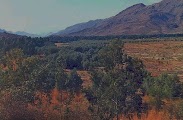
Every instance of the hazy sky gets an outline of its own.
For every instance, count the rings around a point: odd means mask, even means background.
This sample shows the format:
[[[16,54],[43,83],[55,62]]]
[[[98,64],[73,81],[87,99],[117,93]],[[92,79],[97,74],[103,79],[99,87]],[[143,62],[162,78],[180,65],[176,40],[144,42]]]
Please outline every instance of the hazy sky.
[[[76,23],[87,22],[85,21],[91,20],[110,17],[117,14],[118,13],[127,7],[137,3],[143,3],[147,5],[155,3],[160,1],[162,0],[0,0],[0,28],[13,31],[25,31],[31,33],[35,33],[37,34],[60,30],[65,28]]]

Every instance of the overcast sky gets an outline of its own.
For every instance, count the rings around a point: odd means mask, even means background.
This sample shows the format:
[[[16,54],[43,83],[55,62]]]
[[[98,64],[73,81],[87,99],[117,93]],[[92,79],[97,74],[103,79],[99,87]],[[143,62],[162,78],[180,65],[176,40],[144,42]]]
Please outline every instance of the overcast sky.
[[[61,30],[71,25],[78,23],[85,22],[91,20],[105,18],[110,17],[115,15],[126,8],[137,3],[143,3],[147,5],[155,3],[160,1],[162,0],[0,0],[0,28],[3,29],[10,31],[26,31],[26,32],[39,34],[44,33]]]

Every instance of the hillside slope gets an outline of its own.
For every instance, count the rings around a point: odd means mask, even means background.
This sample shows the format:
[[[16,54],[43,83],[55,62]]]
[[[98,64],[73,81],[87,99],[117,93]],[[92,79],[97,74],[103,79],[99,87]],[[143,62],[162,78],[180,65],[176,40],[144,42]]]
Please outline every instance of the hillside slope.
[[[106,19],[93,21],[88,21],[90,22],[78,24],[67,28],[66,29],[61,31],[54,35],[65,36],[96,36],[117,35],[131,35],[138,34],[136,35],[143,34],[166,34],[183,33],[183,0],[164,0],[160,2],[152,5],[147,6],[141,3],[139,4],[134,5],[124,10],[115,16]]]

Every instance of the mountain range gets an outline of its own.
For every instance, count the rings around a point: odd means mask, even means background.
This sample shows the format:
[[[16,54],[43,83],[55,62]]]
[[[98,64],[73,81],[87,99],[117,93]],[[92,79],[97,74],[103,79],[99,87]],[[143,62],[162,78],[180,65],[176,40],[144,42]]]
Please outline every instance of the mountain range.
[[[14,34],[22,36],[35,37],[57,36],[94,36],[127,35],[138,35],[171,34],[183,34],[183,0],[162,0],[161,2],[150,5],[145,5],[141,3],[132,6],[128,8],[127,8],[116,15],[109,18],[103,19],[91,20],[87,22],[83,23],[80,23],[69,27],[63,30],[61,30],[55,33],[51,33],[42,35],[36,35],[21,31],[15,32],[7,31],[3,29],[0,29],[0,33],[7,33]]]
[[[134,5],[122,11],[118,14],[109,18],[97,20],[93,20],[88,22],[77,24],[69,27],[54,34],[52,35],[63,36],[96,36],[117,35],[137,35],[144,34],[142,35],[155,34],[179,34],[183,33],[183,0],[162,0],[161,2],[150,5],[147,6],[141,3],[139,4]]]
[[[23,31],[18,31],[16,32],[9,32],[11,33],[23,36],[34,37],[42,37],[40,35],[28,33]]]
[[[21,36],[32,37],[32,38],[39,37],[47,37],[52,35],[53,34],[55,33],[53,32],[47,33],[37,34],[33,34],[22,31],[13,32],[11,31],[7,31],[3,29],[0,29],[0,33],[12,34]]]
[[[6,34],[7,37],[8,33],[10,35],[14,35],[12,34],[21,36],[34,37],[40,37],[40,35],[32,34],[26,32],[20,31],[15,32],[9,31],[3,30],[5,29],[0,29],[0,35],[3,36]],[[3,33],[4,33],[4,34],[3,35]]]

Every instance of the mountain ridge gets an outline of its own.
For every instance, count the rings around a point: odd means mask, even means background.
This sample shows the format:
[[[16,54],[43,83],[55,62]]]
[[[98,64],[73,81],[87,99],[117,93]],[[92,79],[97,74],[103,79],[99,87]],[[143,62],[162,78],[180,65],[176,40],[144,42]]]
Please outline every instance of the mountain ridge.
[[[154,34],[179,34],[183,33],[183,0],[162,0],[164,1],[150,5],[147,6],[142,3],[137,4],[125,9],[116,15],[106,19],[102,19],[102,20],[96,22],[95,19],[92,24],[92,21],[91,21],[74,25],[69,27],[64,30],[62,30],[62,32],[54,34],[54,35],[63,36],[96,36],[117,35],[134,35],[147,34],[145,35]],[[69,32],[67,31],[69,28]]]

